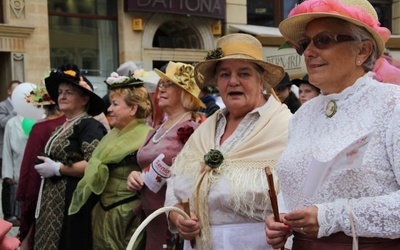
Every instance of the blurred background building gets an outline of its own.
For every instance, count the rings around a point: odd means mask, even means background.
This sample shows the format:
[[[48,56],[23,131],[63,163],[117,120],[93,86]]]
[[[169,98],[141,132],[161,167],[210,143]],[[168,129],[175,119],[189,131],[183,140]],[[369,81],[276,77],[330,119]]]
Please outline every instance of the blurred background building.
[[[303,59],[292,49],[277,50],[284,41],[276,27],[287,15],[290,10],[299,1],[295,0],[28,0],[1,0],[0,9],[0,100],[5,99],[7,85],[10,80],[17,79],[27,82],[39,83],[51,70],[63,63],[72,62],[78,65],[95,85],[97,94],[102,95],[106,93],[104,79],[123,62],[132,61],[145,69],[159,68],[169,61],[195,62],[203,59],[209,49],[213,49],[217,38],[225,34],[236,32],[242,32],[254,35],[263,43],[266,60],[282,65],[292,77],[302,77],[305,73]],[[386,45],[396,59],[400,57],[400,0],[370,0],[379,14],[382,25],[388,27],[394,35]]]

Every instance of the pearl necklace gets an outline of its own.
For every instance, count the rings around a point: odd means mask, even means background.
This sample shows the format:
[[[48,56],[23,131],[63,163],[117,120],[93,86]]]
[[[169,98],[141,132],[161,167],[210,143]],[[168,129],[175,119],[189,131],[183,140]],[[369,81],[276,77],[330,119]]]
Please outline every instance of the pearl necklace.
[[[160,126],[156,131],[152,138],[153,143],[158,144],[166,135],[169,131],[173,129],[176,125],[180,123],[185,116],[187,114],[191,112],[185,112],[178,120],[157,139],[156,138],[160,129],[163,128],[164,125],[168,120],[162,124]]]

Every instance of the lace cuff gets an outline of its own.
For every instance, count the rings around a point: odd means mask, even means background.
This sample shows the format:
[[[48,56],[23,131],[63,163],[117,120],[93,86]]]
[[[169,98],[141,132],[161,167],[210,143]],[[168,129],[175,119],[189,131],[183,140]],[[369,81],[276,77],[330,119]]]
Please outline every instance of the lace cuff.
[[[348,225],[348,218],[338,217],[337,214],[348,214],[346,208],[347,200],[343,199],[340,199],[335,202],[331,203],[317,204],[314,205],[318,207],[318,221],[319,227],[318,238],[325,237],[337,232],[343,231],[344,232],[350,231],[350,228],[346,229],[342,228],[340,220],[346,220],[346,224]]]

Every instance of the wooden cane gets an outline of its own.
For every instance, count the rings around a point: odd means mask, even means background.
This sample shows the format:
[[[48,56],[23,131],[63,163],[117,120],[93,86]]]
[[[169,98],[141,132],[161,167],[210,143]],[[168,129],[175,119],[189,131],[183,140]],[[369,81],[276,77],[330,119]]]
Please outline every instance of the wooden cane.
[[[275,222],[281,222],[280,220],[278,203],[277,198],[276,192],[275,190],[273,177],[272,172],[271,172],[269,167],[266,167],[265,170],[267,177],[269,189],[269,194],[272,208]],[[284,246],[279,249],[284,250],[285,250]]]
[[[188,216],[190,217],[190,208],[189,199],[182,199],[182,200],[181,204],[182,202],[183,209]],[[190,242],[191,247],[194,249],[196,242],[196,240],[195,239],[191,239]]]

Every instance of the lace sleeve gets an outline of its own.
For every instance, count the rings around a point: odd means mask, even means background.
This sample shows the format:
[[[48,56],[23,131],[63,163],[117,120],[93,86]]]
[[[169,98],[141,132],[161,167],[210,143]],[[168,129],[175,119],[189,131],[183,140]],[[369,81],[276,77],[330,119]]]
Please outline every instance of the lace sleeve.
[[[350,208],[353,213],[356,235],[365,237],[400,238],[400,141],[400,106],[396,105],[393,114],[387,128],[382,135],[383,139],[386,143],[386,155],[381,155],[382,158],[386,157],[391,166],[393,173],[387,173],[385,184],[388,190],[397,190],[384,195],[377,196],[363,197],[356,199],[340,199],[330,203],[318,204],[318,219],[320,226],[318,237],[327,236],[338,231],[342,231],[351,236],[349,216]],[[376,174],[379,174],[378,169]]]

